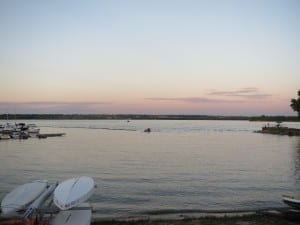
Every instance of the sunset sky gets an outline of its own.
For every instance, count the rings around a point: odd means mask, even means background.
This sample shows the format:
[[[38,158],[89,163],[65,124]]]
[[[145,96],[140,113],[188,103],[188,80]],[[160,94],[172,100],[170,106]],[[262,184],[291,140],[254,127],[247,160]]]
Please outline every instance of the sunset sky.
[[[88,0],[84,1],[70,0],[45,1],[35,0],[0,0],[0,114],[7,113],[126,113],[165,114],[264,115],[297,115],[289,106],[291,98],[295,98],[300,87],[300,0],[123,0]]]

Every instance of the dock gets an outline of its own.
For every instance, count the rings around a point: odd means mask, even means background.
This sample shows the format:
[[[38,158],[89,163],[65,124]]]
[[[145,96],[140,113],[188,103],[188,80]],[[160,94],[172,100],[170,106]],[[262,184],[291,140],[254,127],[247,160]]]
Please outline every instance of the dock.
[[[66,135],[65,133],[47,133],[43,134],[38,134],[37,137],[40,138],[55,137],[60,137]]]

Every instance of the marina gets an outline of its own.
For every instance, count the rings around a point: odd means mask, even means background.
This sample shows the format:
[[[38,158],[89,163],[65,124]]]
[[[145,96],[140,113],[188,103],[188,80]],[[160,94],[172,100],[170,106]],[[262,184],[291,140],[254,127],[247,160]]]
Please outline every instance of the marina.
[[[63,136],[66,134],[64,133],[40,133],[40,128],[37,127],[36,124],[27,124],[22,122],[14,123],[9,123],[7,122],[2,125],[0,123],[0,140],[19,139],[38,138],[57,137]]]

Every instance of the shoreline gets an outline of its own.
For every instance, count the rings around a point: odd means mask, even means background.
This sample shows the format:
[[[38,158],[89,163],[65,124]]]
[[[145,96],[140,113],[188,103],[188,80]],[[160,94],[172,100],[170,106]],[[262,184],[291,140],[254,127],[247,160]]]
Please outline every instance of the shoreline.
[[[257,211],[234,212],[206,213],[180,213],[157,215],[130,216],[126,217],[119,217],[101,218],[93,217],[91,225],[150,225],[148,224],[157,225],[192,225],[196,224],[203,225],[213,224],[220,225],[239,224],[244,225],[262,225],[266,224],[283,225],[285,224],[290,225],[299,224],[300,218],[300,211],[294,210],[290,208],[282,208],[277,210]]]
[[[294,225],[299,224],[300,220],[300,211],[288,207],[283,208],[273,209],[259,211],[251,210],[253,211],[235,212],[231,211],[198,213],[197,212],[193,213],[182,213],[178,212],[169,214],[151,215],[139,215],[133,216],[115,217],[99,218],[93,214],[91,225],[197,225],[195,224],[202,225]],[[0,223],[9,219],[1,216],[0,213]]]

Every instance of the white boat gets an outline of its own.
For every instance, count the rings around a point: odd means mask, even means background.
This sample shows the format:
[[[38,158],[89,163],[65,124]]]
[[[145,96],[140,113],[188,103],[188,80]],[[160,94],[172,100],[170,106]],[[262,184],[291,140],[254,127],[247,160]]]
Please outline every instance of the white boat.
[[[56,206],[62,210],[67,210],[80,204],[84,202],[89,198],[90,198],[94,191],[95,185],[94,180],[90,177],[82,176],[84,177],[73,178],[65,181],[59,184],[57,188],[56,189],[55,188],[53,201]]]
[[[30,137],[35,137],[39,134],[40,130],[40,128],[39,128],[34,124],[28,124],[27,127],[28,127],[27,132]]]
[[[16,126],[15,125],[10,123],[6,123],[3,128],[2,132],[6,133],[10,133],[16,130]]]
[[[92,217],[92,211],[90,206],[88,203],[85,203],[78,205],[79,209],[64,210],[59,212],[50,223],[52,225],[90,225]]]
[[[11,138],[10,135],[6,134],[0,134],[0,140],[9,140]]]
[[[299,209],[300,209],[300,196],[291,196],[283,195],[283,199],[282,199],[284,203],[294,208]]]
[[[47,186],[47,189],[40,195],[39,196],[33,203],[28,206],[24,214],[23,213],[23,218],[30,218],[31,215],[39,209],[39,208],[47,199],[53,192],[57,186],[57,183]]]
[[[19,216],[22,215],[22,218],[34,221],[33,215],[39,215],[39,213],[47,214],[47,208],[48,210],[48,214],[53,215],[47,218],[52,218],[49,224],[56,225],[90,225],[92,216],[92,209],[88,203],[84,203],[93,193],[95,186],[94,180],[89,177],[79,177],[64,181],[57,186],[57,184],[48,185],[48,181],[35,181],[19,186],[5,196],[1,203],[3,215]],[[54,192],[54,201],[56,206],[60,206],[54,212],[52,207],[48,205],[48,208],[42,206]],[[36,219],[43,218],[38,216]],[[20,214],[21,211],[26,213]],[[58,210],[60,209],[65,209],[62,211]],[[52,214],[56,212],[56,216]],[[21,222],[22,225],[22,220],[16,222]],[[39,222],[38,220],[34,222]]]
[[[20,137],[20,132],[19,131],[15,131],[11,133],[11,138],[15,139],[19,139]]]
[[[24,184],[19,186],[14,189],[4,197],[1,203],[2,214],[5,215],[13,215],[17,213],[18,211],[23,210],[36,199],[47,189],[48,182],[45,180],[37,180],[32,182]]]
[[[4,125],[0,124],[0,132],[2,132],[4,128]]]

